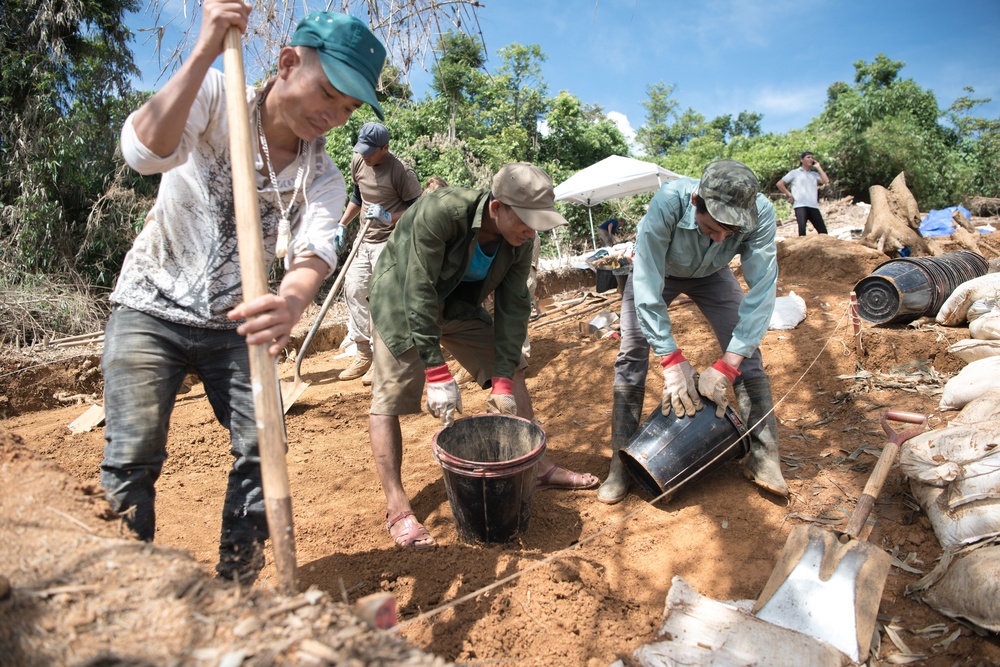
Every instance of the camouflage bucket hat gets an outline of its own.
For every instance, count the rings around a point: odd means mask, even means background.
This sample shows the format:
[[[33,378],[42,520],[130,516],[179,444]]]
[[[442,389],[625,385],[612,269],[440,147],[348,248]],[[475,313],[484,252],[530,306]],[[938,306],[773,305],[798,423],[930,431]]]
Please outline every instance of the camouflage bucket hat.
[[[756,198],[759,188],[758,180],[751,170],[745,165],[735,160],[727,159],[712,162],[704,169],[699,185],[698,193],[704,200],[709,213],[717,222],[736,228],[742,232],[754,231],[757,224],[757,213]]]

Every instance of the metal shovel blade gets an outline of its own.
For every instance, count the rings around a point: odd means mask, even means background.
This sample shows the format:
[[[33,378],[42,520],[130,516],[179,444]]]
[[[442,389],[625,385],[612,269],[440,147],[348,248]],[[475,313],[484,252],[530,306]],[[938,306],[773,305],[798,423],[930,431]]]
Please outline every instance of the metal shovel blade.
[[[818,638],[834,646],[855,662],[862,662],[868,655],[882,593],[891,565],[891,557],[881,549],[867,542],[853,539],[841,544],[836,533],[813,526],[799,525],[791,531],[779,560],[755,605],[754,616],[773,624]]]
[[[296,376],[292,382],[280,382],[280,388],[281,398],[283,409],[283,414],[286,414],[296,399],[300,397],[310,385],[310,383],[301,379],[301,377]]]

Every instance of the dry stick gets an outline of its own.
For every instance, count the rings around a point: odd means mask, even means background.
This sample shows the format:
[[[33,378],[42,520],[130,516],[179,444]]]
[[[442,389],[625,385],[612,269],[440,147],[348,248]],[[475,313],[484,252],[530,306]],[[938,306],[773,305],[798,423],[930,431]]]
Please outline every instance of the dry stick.
[[[580,304],[584,306],[572,308],[565,314],[558,317],[537,322],[533,328],[539,328],[600,309],[618,303],[621,299],[621,295],[612,298],[603,300],[599,302],[590,304]]]
[[[857,296],[855,291],[850,291],[850,317],[854,334],[854,340],[858,366],[860,369],[863,350],[861,338],[861,328],[858,307],[858,303]]]
[[[45,344],[50,345],[55,345],[84,340],[88,340],[100,337],[103,338],[104,334],[103,330],[100,331],[86,334],[77,335],[55,339],[51,339]]]
[[[268,344],[248,345],[266,515],[273,547],[279,592],[288,596],[296,593],[296,563],[291,501],[285,455],[286,443],[276,362],[268,351]],[[244,301],[248,302],[268,293],[251,139],[242,53],[241,34],[237,28],[230,28],[226,33],[224,43],[224,68],[230,139],[235,217]]]

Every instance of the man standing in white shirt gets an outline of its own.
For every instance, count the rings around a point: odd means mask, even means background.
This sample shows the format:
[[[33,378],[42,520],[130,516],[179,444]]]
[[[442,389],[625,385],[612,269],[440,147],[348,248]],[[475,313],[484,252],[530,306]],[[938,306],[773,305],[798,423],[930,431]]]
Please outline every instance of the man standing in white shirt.
[[[777,182],[778,189],[788,198],[794,209],[798,225],[798,236],[806,236],[806,222],[811,222],[818,233],[827,235],[827,230],[821,213],[818,207],[818,190],[820,185],[826,185],[831,181],[815,158],[811,151],[803,151],[800,156],[800,167],[792,170]],[[791,190],[787,187],[791,184]]]

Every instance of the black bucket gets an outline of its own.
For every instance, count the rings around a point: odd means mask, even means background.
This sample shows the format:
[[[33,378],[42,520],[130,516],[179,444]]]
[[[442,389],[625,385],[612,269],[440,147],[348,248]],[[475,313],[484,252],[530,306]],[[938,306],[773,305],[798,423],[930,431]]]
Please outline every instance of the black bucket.
[[[646,420],[619,454],[629,472],[639,485],[654,497],[669,492],[663,500],[667,500],[684,485],[731,459],[745,456],[749,447],[745,423],[732,407],[727,407],[724,417],[716,418],[714,402],[702,397],[703,408],[692,417],[677,418],[672,410],[664,415],[658,406]]]
[[[964,282],[986,274],[988,266],[984,257],[972,251],[962,250],[935,257],[903,258],[893,259],[881,264],[867,277],[858,282],[854,288],[858,301],[858,314],[867,321],[876,324],[906,323],[923,316],[935,316],[954,290]]]
[[[546,448],[546,438],[543,430],[531,421],[514,416],[487,414],[463,418],[437,432],[433,439],[432,454],[444,471],[445,487],[458,532],[462,540],[469,543],[508,543],[527,531],[531,512],[531,503],[536,483],[536,467]]]

